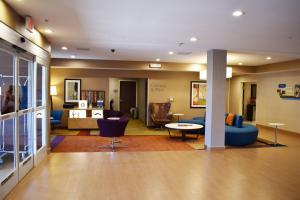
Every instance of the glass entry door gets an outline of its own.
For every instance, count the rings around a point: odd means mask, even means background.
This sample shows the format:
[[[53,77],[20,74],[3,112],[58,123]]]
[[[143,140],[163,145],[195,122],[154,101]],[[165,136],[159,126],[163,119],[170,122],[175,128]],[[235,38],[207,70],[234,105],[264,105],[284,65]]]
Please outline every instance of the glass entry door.
[[[47,153],[47,147],[46,143],[47,137],[46,132],[47,134],[47,126],[46,115],[47,111],[46,98],[47,94],[46,93],[47,80],[46,78],[47,70],[45,66],[45,65],[39,63],[43,63],[43,61],[38,59],[37,60],[37,64],[35,70],[35,101],[34,101],[36,105],[35,106],[34,121],[35,125],[35,136],[34,143],[35,141],[34,150],[34,163],[35,165],[39,163],[45,156]]]
[[[16,72],[16,65],[17,59],[13,54],[8,51],[2,50],[0,48],[0,114],[0,199],[4,198],[4,196],[13,186],[17,184],[18,180],[17,152],[16,125],[17,117],[16,106],[17,108],[16,93],[16,80],[15,76]]]
[[[17,78],[18,90],[17,94],[18,100],[18,124],[17,122],[18,130],[18,138],[17,136],[19,157],[18,156],[19,164],[19,180],[23,178],[33,166],[33,149],[34,151],[33,145],[34,141],[33,139],[34,135],[33,130],[33,112],[34,114],[33,103],[33,61],[31,60],[18,57]]]

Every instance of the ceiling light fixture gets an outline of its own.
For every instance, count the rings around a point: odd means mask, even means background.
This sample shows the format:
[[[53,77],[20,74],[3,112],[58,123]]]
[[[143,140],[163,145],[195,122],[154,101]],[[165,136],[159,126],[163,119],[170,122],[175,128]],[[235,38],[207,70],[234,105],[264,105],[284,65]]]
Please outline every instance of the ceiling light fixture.
[[[71,55],[71,56],[69,57],[73,59],[77,57],[75,55]]]
[[[157,57],[156,62],[159,62],[161,60],[158,58]]]
[[[54,33],[53,32],[53,31],[49,29],[45,29],[44,32],[48,34]]]
[[[240,10],[237,10],[233,12],[232,15],[232,16],[237,17],[239,17],[245,14],[246,13]]]
[[[241,62],[239,62],[238,65],[243,65],[243,63]]]
[[[169,55],[173,55],[175,53],[173,51],[169,51]]]
[[[267,59],[265,60],[269,60],[273,59],[269,56],[265,58]]]
[[[61,49],[63,50],[67,50],[69,49],[65,46],[62,46]]]
[[[191,37],[190,40],[192,42],[196,42],[198,39],[195,37]]]

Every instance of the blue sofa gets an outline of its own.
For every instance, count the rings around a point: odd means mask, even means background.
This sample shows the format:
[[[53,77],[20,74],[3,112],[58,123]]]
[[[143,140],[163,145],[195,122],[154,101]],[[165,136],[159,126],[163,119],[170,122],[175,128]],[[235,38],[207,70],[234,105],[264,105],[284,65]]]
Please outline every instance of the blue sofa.
[[[243,146],[251,144],[255,142],[257,138],[258,134],[258,130],[255,126],[248,124],[243,124],[243,119],[241,115],[235,115],[234,121],[232,126],[225,125],[225,145],[232,146]],[[199,124],[205,126],[205,118],[203,117],[196,117],[190,120],[180,120],[179,123],[192,123]],[[205,128],[204,128],[197,131],[191,132],[191,134],[205,134]],[[227,114],[225,114],[226,118]]]

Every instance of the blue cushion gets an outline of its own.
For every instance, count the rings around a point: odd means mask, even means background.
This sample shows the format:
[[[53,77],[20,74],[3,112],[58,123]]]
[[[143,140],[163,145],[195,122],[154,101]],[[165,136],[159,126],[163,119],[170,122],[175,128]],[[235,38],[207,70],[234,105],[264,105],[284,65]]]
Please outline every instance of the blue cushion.
[[[243,117],[240,115],[235,115],[234,121],[233,125],[239,128],[242,128],[243,126]]]
[[[203,125],[203,128],[197,130],[193,130],[189,131],[189,134],[205,134],[205,126],[204,128],[205,124],[205,121],[203,120],[179,120],[178,123],[190,123]]]
[[[205,125],[205,121],[200,119],[198,120],[180,120],[177,122],[182,123],[188,123],[199,124],[204,126]]]
[[[61,120],[50,120],[50,124],[53,125],[60,125],[61,124]]]
[[[234,126],[225,126],[225,143],[226,145],[235,146],[242,146],[251,144],[255,142],[257,138],[258,134],[258,130],[255,126],[247,124],[245,124],[241,127],[243,128],[239,128]]]

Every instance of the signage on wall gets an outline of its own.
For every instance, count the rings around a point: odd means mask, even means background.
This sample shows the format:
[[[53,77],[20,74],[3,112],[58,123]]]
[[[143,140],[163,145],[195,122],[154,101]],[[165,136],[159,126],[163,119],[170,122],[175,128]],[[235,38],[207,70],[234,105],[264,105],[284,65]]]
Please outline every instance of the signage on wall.
[[[102,120],[103,116],[103,110],[92,110],[92,118],[101,118]]]
[[[78,104],[79,109],[87,109],[88,102],[86,101],[88,100],[80,100],[79,99]]]
[[[25,19],[25,27],[29,32],[33,33],[34,27],[34,25],[33,20],[31,16],[26,16]]]
[[[37,111],[36,114],[36,118],[42,118],[40,119],[44,118],[43,113],[43,111]]]
[[[300,84],[295,84],[294,87],[288,87],[287,84],[283,84],[281,83],[277,85],[279,86],[278,87],[277,92],[281,98],[294,99],[300,99]]]

